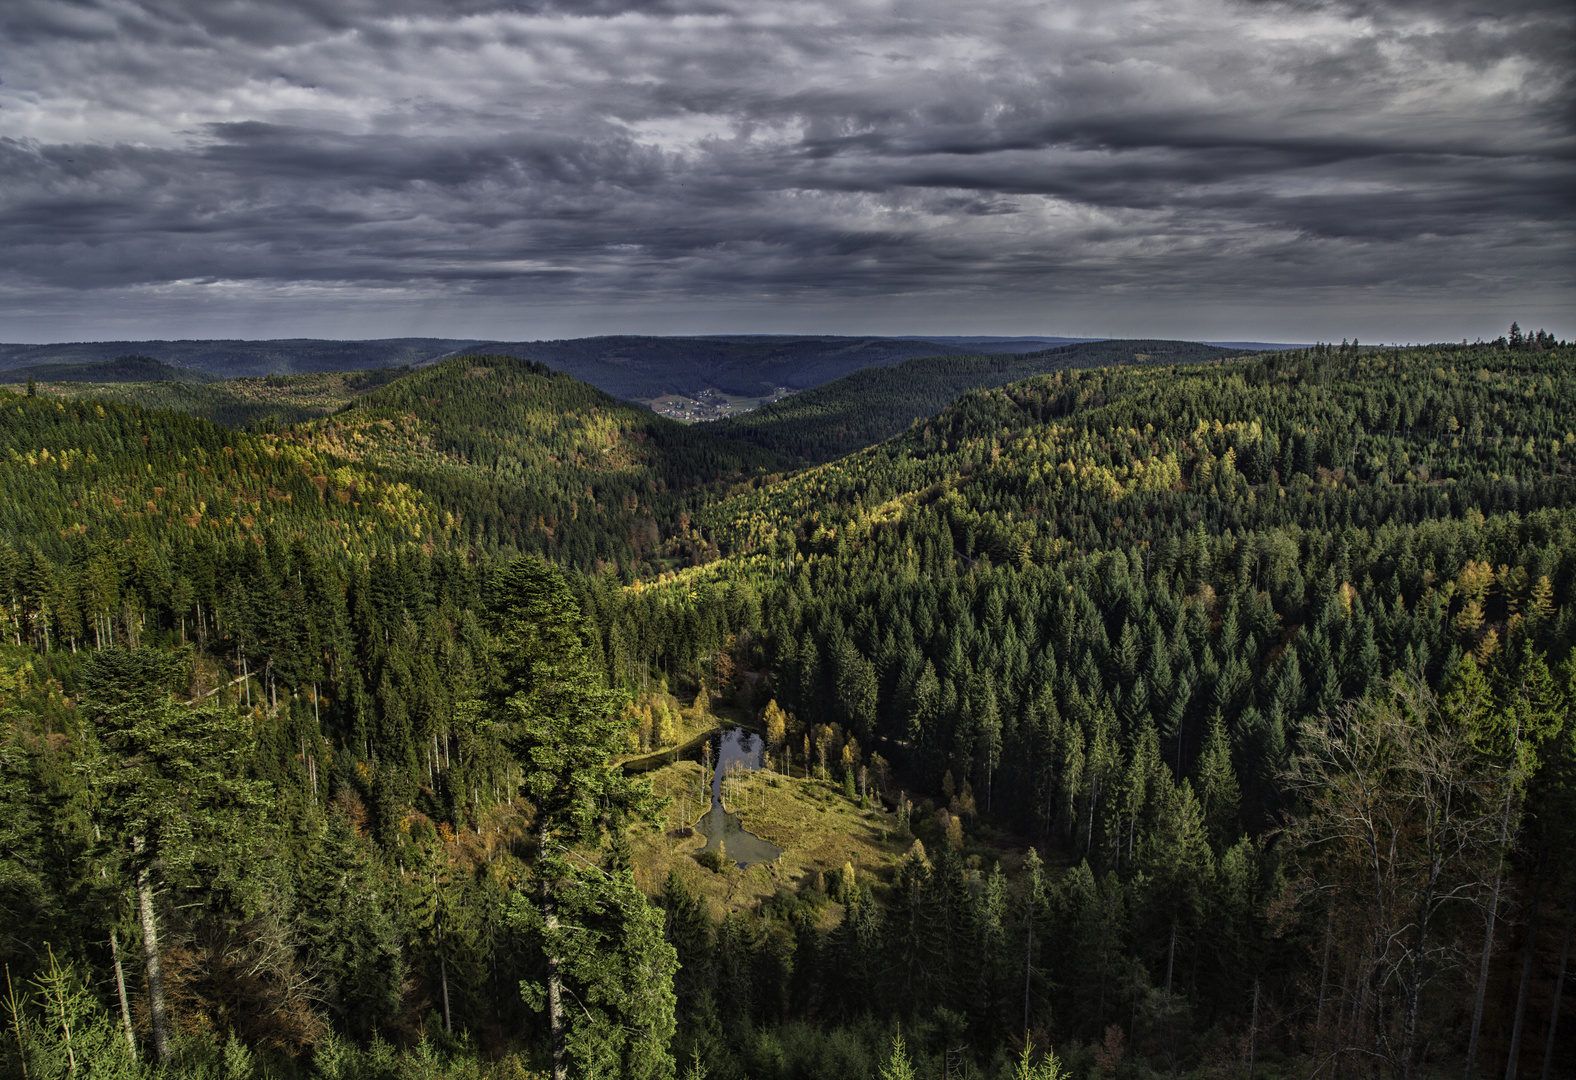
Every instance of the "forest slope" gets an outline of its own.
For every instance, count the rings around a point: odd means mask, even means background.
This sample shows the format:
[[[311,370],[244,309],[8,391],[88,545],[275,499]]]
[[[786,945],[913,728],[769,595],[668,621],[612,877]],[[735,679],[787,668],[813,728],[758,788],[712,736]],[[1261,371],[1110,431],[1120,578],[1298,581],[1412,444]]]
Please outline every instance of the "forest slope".
[[[358,371],[224,378],[193,369],[174,367],[140,357],[97,364],[46,365],[0,373],[0,385],[22,392],[30,376],[35,379],[34,392],[64,398],[89,398],[179,411],[232,428],[275,431],[280,427],[329,416],[359,395],[409,373],[409,368],[389,367]]]
[[[308,339],[109,342],[84,342],[41,345],[0,344],[0,370],[110,362],[122,355],[150,356],[166,364],[228,378],[349,371],[433,364],[464,353],[502,354],[541,361],[615,395],[646,400],[671,392],[692,395],[710,387],[747,397],[764,396],[780,385],[801,390],[868,366],[893,364],[924,355],[1022,352],[1043,347],[1038,341],[1021,339],[926,339],[859,337],[745,335],[713,337],[616,336],[558,340],[508,342],[422,338],[346,341]]]
[[[881,441],[901,431],[917,418],[932,416],[969,389],[1002,385],[1035,375],[1066,369],[1128,363],[1188,363],[1230,356],[1230,350],[1181,341],[1114,340],[1074,344],[1014,355],[929,356],[910,360],[893,367],[870,367],[740,416],[717,422],[716,429],[721,434],[806,461],[825,461]]]
[[[1056,687],[1058,715],[1084,714],[1089,702],[1109,702],[1126,746],[1151,734],[1179,778],[1192,774],[1213,716],[1225,723],[1245,787],[1244,825],[1277,806],[1276,782],[1295,725],[1406,671],[1443,681],[1465,650],[1487,657],[1533,627],[1561,658],[1576,635],[1576,433],[1576,388],[1569,349],[1538,353],[1450,348],[1357,352],[1318,350],[1192,367],[1135,367],[1063,372],[969,395],[890,442],[721,501],[703,516],[746,578],[779,582],[771,662],[789,701],[809,715],[836,715],[869,737],[901,740],[933,785],[949,770],[1046,829],[1070,828],[1077,814],[1034,795],[1070,783],[1035,744],[1036,696]],[[926,670],[948,704],[919,724],[913,711]],[[881,676],[853,698],[847,684],[866,665]],[[989,695],[1000,730],[981,729],[979,695]]]
[[[864,368],[893,366],[920,356],[1023,352],[1039,348],[1036,342],[1008,339],[992,343],[896,338],[762,335],[756,336],[679,338],[613,337],[513,343],[495,350],[539,360],[618,396],[648,400],[671,392],[692,396],[709,387],[744,397],[766,397],[779,387],[800,390],[820,385]]]
[[[661,418],[559,373],[517,359],[469,357],[420,371],[346,401],[362,385],[385,382],[385,374],[278,377],[204,385],[170,383],[99,386],[94,395],[123,390],[207,394],[221,409],[299,389],[338,407],[322,420],[252,432],[236,432],[179,412],[95,398],[9,397],[0,486],[6,497],[0,535],[61,569],[90,557],[80,537],[134,539],[166,558],[176,537],[225,542],[275,529],[339,549],[376,550],[412,543],[474,551],[542,551],[567,564],[588,568],[598,561],[631,571],[649,560],[698,558],[708,543],[678,519],[715,487],[766,474],[774,456]]]
[[[374,340],[279,339],[267,340],[173,340],[81,342],[48,344],[0,344],[0,371],[39,365],[74,365],[109,362],[122,355],[150,356],[163,363],[228,378],[305,373],[353,371],[433,362],[463,351],[471,351],[484,343],[465,339],[399,338]]]
[[[414,372],[354,399],[333,418],[300,429],[297,439],[320,439],[343,455],[373,458],[408,469],[477,469],[509,479],[567,468],[611,477],[637,472],[649,475],[657,490],[687,488],[762,471],[780,461],[772,452],[724,441],[709,431],[675,423],[542,364],[500,355],[458,357]]]
[[[709,640],[728,646],[704,671],[769,671],[765,691],[789,713],[772,751],[810,772],[881,777],[890,761],[930,861],[907,860],[824,941],[798,939],[820,975],[795,977],[793,999],[836,1003],[834,1014],[916,1019],[954,1008],[986,1045],[1022,1030],[1026,968],[1030,1008],[1062,1039],[1092,1047],[1118,1018],[1134,1033],[1128,1052],[1163,1070],[1172,1059],[1209,1060],[1211,1031],[1248,1032],[1255,1000],[1269,994],[1283,1051],[1307,1056],[1320,1039],[1356,1060],[1375,1046],[1399,1071],[1421,1039],[1440,1068],[1459,1069],[1477,1002],[1485,1002],[1483,1058],[1503,1068],[1523,954],[1490,952],[1485,980],[1482,906],[1508,888],[1525,901],[1573,870],[1569,815],[1521,816],[1521,807],[1569,805],[1576,757],[1570,702],[1576,698],[1576,350],[1539,339],[1534,347],[1318,348],[1202,365],[1064,371],[976,392],[885,443],[726,498],[701,516],[728,557],[643,590],[589,592],[614,678],[638,686],[642,657],[671,655],[664,601],[682,610],[698,593],[726,615]],[[1470,943],[1460,961],[1412,945],[1375,959],[1370,934],[1414,942],[1399,922],[1376,924],[1360,861],[1318,837],[1348,810],[1395,822],[1384,882],[1412,913],[1436,881],[1474,903],[1426,910],[1429,934]],[[985,868],[1004,829],[1034,844],[1049,866],[1043,907],[1024,902],[1001,934],[1009,887],[964,869],[976,857]],[[715,967],[706,987],[739,1001],[779,1000],[773,975],[734,977]],[[730,970],[761,971],[785,947],[764,928]],[[1320,1028],[1317,1007],[1355,1017],[1378,984],[1380,1000],[1356,1030]],[[1433,785],[1448,779],[1461,816],[1429,819]],[[1519,723],[1537,728],[1541,771],[1510,742]],[[707,1067],[751,1069],[753,1045],[741,1039]],[[1448,867],[1428,862],[1434,826],[1455,830]],[[1357,809],[1339,801],[1347,791],[1382,791],[1382,805]],[[1072,930],[1021,949],[1029,923]],[[762,688],[737,676],[718,687],[759,702]],[[1402,971],[1426,971],[1427,989],[1403,998]],[[1494,859],[1512,822],[1521,823],[1513,859]],[[872,978],[901,989],[877,1003],[862,992]],[[1559,934],[1543,933],[1537,949],[1553,971]],[[1133,983],[1119,1007],[1109,997],[1112,970]],[[1501,935],[1526,934],[1525,905],[1503,922]],[[1547,1000],[1553,978],[1537,974],[1526,1001]],[[704,1024],[699,986],[679,1006]],[[1364,971],[1340,987],[1326,972]]]
[[[85,363],[62,363],[40,364],[11,369],[5,372],[5,378],[11,382],[39,381],[81,384],[119,383],[154,383],[177,382],[208,383],[218,381],[220,377],[206,372],[166,364],[154,358],[125,353],[110,360]]]
[[[19,990],[0,1070],[64,1076],[67,1046],[160,1053],[147,1023],[157,979],[167,988],[170,1075],[521,1076],[549,1060],[543,990],[566,936],[607,943],[558,968],[597,1075],[672,1076],[675,1054],[719,1077],[875,1076],[900,1026],[921,1074],[1010,1075],[1005,1052],[1028,1031],[1080,1076],[1169,1074],[1307,1076],[1330,1064],[1410,1076],[1461,1075],[1476,1015],[1479,1066],[1501,1075],[1521,1013],[1523,1070],[1576,1056],[1576,1025],[1550,1019],[1576,871],[1576,430],[1576,350],[1538,338],[1512,347],[1318,348],[1219,362],[1058,371],[967,394],[885,442],[792,474],[520,360],[465,357],[370,392],[337,415],[276,432],[244,432],[122,403],[0,394],[0,953]],[[719,702],[757,716],[776,779],[722,782],[742,825],[811,850],[748,872],[689,854],[699,845],[610,768],[617,757],[672,744],[679,700],[697,726]],[[662,775],[691,809],[703,805],[705,751]],[[606,1048],[634,1031],[653,1034],[640,1068],[608,1066]],[[577,798],[585,829],[545,844],[540,822]],[[1348,810],[1377,832],[1372,845],[1330,842]],[[558,882],[579,884],[552,909],[563,936],[531,910]],[[569,570],[509,557],[539,551]]]

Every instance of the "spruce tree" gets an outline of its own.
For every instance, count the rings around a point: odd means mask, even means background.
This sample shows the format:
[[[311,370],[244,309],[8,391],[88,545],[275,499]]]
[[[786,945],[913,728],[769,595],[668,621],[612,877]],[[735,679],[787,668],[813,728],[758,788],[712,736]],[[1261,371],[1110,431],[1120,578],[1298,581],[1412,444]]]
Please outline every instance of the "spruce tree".
[[[592,668],[579,607],[559,572],[537,559],[524,558],[501,570],[493,586],[497,657],[501,678],[487,706],[495,721],[504,725],[506,744],[523,771],[521,794],[534,806],[537,847],[533,887],[515,894],[511,914],[539,943],[546,978],[526,988],[527,1003],[547,1011],[554,1079],[564,1080],[571,1070],[605,1074],[621,1066],[626,1076],[665,1076],[673,1070],[667,1044],[674,1027],[672,981],[675,951],[662,937],[662,918],[635,887],[628,865],[603,868],[588,854],[629,816],[650,817],[656,809],[648,783],[627,778],[610,760],[624,745],[620,692],[605,689],[602,673]]]
[[[1239,830],[1240,789],[1232,763],[1229,741],[1221,715],[1217,712],[1211,721],[1206,743],[1198,766],[1198,784],[1204,820],[1210,841],[1217,853],[1223,851],[1236,840]]]
[[[100,747],[84,764],[94,795],[94,814],[101,838],[100,855],[107,873],[119,876],[135,893],[142,937],[150,1026],[156,1057],[162,1062],[169,1057],[171,1032],[162,973],[162,948],[156,904],[157,892],[172,882],[210,886],[223,879],[235,883],[248,851],[263,835],[257,817],[264,804],[265,786],[244,776],[244,763],[250,749],[250,726],[232,710],[177,702],[169,690],[185,669],[181,657],[151,650],[133,652],[111,647],[95,654],[84,669],[80,706],[93,725]]]

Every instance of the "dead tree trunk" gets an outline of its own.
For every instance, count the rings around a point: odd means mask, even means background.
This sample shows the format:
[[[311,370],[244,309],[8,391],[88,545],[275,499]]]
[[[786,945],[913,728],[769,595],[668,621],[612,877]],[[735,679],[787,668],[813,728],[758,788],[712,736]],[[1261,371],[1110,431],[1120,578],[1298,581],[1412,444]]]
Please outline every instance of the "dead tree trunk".
[[[1499,839],[1500,853],[1491,885],[1483,948],[1480,963],[1465,1069],[1465,1080],[1474,1080],[1481,1028],[1491,964],[1498,908],[1503,878],[1505,845],[1508,839],[1508,828],[1512,795],[1507,792]]]
[[[1515,1009],[1505,1074],[1506,1080],[1516,1080],[1519,1067],[1520,1047],[1525,1015],[1525,1010],[1537,948],[1537,939],[1540,909],[1542,877],[1540,865],[1534,879],[1525,950]]]
[[[1024,1005],[1024,1036],[1027,1041],[1029,1037],[1030,1023],[1030,1010],[1032,979],[1032,956],[1033,936],[1034,896],[1032,891],[1028,899],[1027,918]]]
[[[1254,983],[1252,1013],[1250,1024],[1250,1038],[1248,1068],[1248,1080],[1254,1080],[1255,1071],[1256,1043],[1258,1031],[1258,1021],[1260,990],[1260,979],[1256,975]]]
[[[133,1026],[129,1011],[129,1004],[125,984],[123,969],[118,946],[118,931],[112,928],[110,940],[117,993],[124,1036],[133,1059],[136,1059],[136,1046]]]
[[[440,932],[438,957],[440,968],[440,976],[444,1015],[444,1028],[446,1034],[452,1034],[452,1024],[449,989],[446,970],[446,960],[442,937]]]
[[[1564,984],[1571,943],[1573,925],[1576,925],[1576,896],[1573,896],[1567,908],[1567,919],[1561,956],[1552,1004],[1541,1080],[1549,1080],[1550,1073],[1554,1058],[1555,1039],[1560,1012]]]
[[[1321,976],[1317,1004],[1313,1040],[1312,1057],[1317,1061],[1321,1045],[1328,988],[1329,966],[1333,940],[1335,910],[1333,901],[1328,905],[1326,935],[1321,966]]]
[[[562,1002],[561,967],[562,959],[550,947],[545,957],[547,970],[546,994],[550,1034],[553,1080],[569,1080],[566,1049],[566,1031]],[[552,882],[547,874],[542,873],[541,896],[543,923],[550,942],[558,927],[558,920]],[[545,862],[548,850],[549,838],[545,824],[539,834],[540,859]]]
[[[169,1055],[169,1035],[155,912],[152,875],[147,867],[138,870],[136,881],[140,922],[142,931],[145,974],[149,1003],[149,1019],[155,1054],[160,1064],[166,1063]],[[139,838],[136,845],[139,850],[144,846]]]

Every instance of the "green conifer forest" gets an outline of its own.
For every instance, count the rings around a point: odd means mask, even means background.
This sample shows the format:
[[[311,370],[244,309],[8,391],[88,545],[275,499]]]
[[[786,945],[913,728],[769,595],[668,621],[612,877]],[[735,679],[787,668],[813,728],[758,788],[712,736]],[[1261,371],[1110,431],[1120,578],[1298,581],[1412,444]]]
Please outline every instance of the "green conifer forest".
[[[310,403],[280,409],[263,386],[169,381],[154,395],[108,383],[0,393],[0,1076],[362,1080],[405,1078],[1288,1078],[1568,1076],[1576,1056],[1576,833],[1576,346],[1520,332],[1494,343],[1392,348],[1347,344],[1256,354],[1147,341],[1080,368],[1051,356],[927,359],[826,385],[735,421],[684,427],[532,361],[481,355],[318,385]],[[745,868],[697,835],[715,783],[723,809],[782,853]],[[766,768],[726,770],[711,732],[748,729]]]

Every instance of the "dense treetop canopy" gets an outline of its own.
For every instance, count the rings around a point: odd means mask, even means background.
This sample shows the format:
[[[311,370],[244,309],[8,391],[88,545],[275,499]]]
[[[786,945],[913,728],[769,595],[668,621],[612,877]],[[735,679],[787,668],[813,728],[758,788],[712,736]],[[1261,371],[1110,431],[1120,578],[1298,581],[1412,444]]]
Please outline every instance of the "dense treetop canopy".
[[[1520,332],[1490,346],[1321,347],[1244,357],[1133,356],[1137,363],[1014,374],[1035,357],[978,361],[1004,376],[894,426],[908,403],[951,393],[953,369],[937,361],[909,388],[866,376],[745,423],[684,428],[526,360],[464,356],[363,390],[333,414],[234,431],[178,411],[97,398],[0,394],[0,953],[20,989],[5,1060],[51,1076],[73,1029],[118,1069],[155,1057],[298,1070],[530,1069],[662,1077],[691,1062],[720,1077],[943,1068],[951,1053],[1004,1076],[1026,1034],[1079,1069],[1199,1067],[1250,1053],[1295,1068],[1383,1059],[1398,1077],[1522,1054],[1524,1069],[1569,1049],[1576,1024],[1549,1030],[1564,914],[1576,888],[1569,833],[1576,766],[1576,351]],[[691,838],[649,825],[662,806],[618,760],[673,752],[719,710],[759,729],[775,775],[754,789],[860,815],[886,859],[781,877],[753,908],[729,903],[748,875],[675,855]]]

